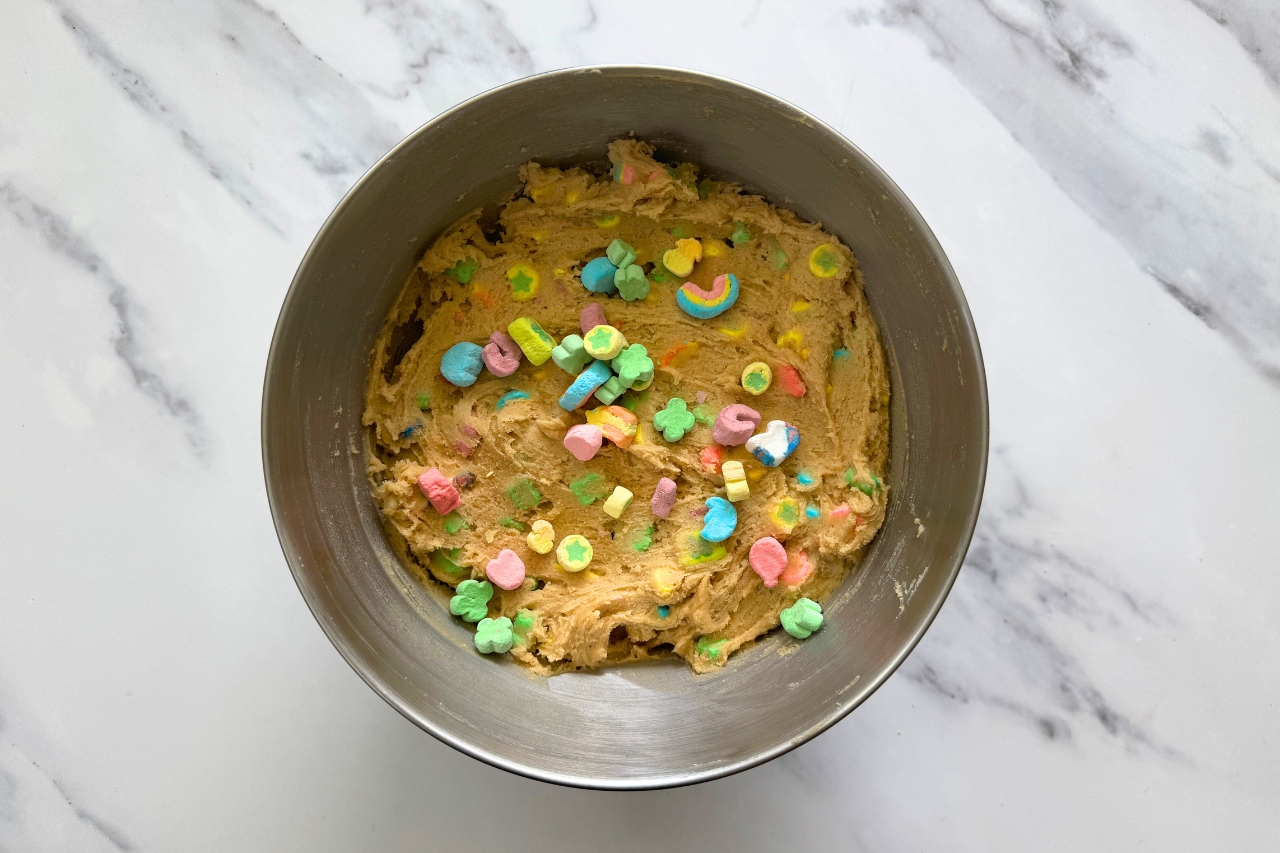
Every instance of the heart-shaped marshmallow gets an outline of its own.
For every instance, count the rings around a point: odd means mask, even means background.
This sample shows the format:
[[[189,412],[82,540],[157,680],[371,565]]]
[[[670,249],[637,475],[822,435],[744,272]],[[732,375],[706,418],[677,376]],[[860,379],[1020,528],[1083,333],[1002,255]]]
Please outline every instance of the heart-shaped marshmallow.
[[[486,577],[495,585],[505,590],[513,590],[519,588],[524,581],[526,574],[525,565],[519,556],[513,551],[509,549],[502,549],[494,559],[490,560],[486,566]]]

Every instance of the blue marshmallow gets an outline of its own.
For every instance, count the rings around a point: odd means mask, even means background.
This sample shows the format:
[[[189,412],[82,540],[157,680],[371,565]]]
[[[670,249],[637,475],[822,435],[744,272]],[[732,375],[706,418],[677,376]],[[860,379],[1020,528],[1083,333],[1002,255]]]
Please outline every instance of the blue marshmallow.
[[[736,510],[730,502],[724,498],[717,496],[712,496],[705,501],[708,511],[703,520],[703,527],[699,534],[702,539],[709,542],[720,542],[728,538],[736,528],[737,520]]]
[[[495,402],[494,406],[495,410],[502,410],[508,404],[517,400],[529,399],[529,393],[519,390],[512,390],[503,395]]]
[[[462,342],[453,346],[443,354],[440,369],[442,374],[447,381],[458,387],[468,387],[475,383],[483,368],[482,347],[474,343]]]
[[[581,279],[584,286],[587,290],[596,293],[610,294],[616,291],[616,286],[614,278],[618,268],[606,257],[600,257],[594,259],[586,264],[581,273]]]
[[[596,360],[575,379],[559,400],[559,405],[567,411],[573,411],[582,405],[603,385],[613,376],[608,362]]]

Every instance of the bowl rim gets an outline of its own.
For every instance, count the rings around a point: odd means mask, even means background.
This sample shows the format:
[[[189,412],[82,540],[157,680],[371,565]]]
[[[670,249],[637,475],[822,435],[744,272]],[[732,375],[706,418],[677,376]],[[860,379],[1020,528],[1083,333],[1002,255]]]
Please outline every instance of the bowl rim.
[[[980,342],[967,299],[947,255],[928,224],[904,192],[880,166],[840,131],[793,103],[746,83],[712,73],[672,66],[641,64],[603,64],[564,67],[514,79],[476,94],[440,112],[405,136],[357,179],[326,218],[297,265],[275,323],[264,372],[259,430],[264,482],[277,540],[298,590],[321,629],[345,661],[370,688],[402,716],[444,744],[492,766],[526,778],[568,787],[602,790],[633,791],[682,787],[728,777],[775,759],[822,734],[862,704],[899,668],[930,628],[950,593],[972,541],[982,503],[989,460],[990,428],[988,389]],[[973,349],[977,368],[976,387],[981,420],[979,466],[973,504],[957,546],[950,559],[942,591],[914,632],[877,676],[860,685],[850,701],[835,708],[826,718],[800,735],[738,761],[705,770],[659,776],[605,779],[546,771],[482,749],[444,730],[409,706],[389,683],[374,674],[321,608],[309,585],[303,582],[298,562],[288,549],[276,491],[269,470],[268,404],[273,378],[282,366],[281,327],[300,297],[300,277],[341,214],[376,172],[440,123],[482,99],[538,79],[603,72],[660,75],[737,88],[797,114],[854,152],[903,210],[929,250],[958,304],[959,328]]]

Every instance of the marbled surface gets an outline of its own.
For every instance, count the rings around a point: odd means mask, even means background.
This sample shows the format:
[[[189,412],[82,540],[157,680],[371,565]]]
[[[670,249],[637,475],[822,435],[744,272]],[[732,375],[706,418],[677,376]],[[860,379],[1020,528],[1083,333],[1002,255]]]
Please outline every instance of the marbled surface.
[[[0,532],[0,849],[13,851],[438,850],[1262,850],[1279,838],[1280,526],[1280,12],[1271,0],[869,0],[846,3],[488,3],[481,0],[210,0],[204,3],[13,0],[0,27],[0,379],[6,459]],[[317,228],[347,188],[388,146],[435,113],[490,86],[537,71],[602,61],[677,64],[731,76],[785,97],[838,127],[894,176],[932,225],[965,286],[984,346],[991,396],[993,455],[983,516],[965,569],[933,629],[895,677],[842,724],[784,758],[732,778],[678,791],[620,794],[567,790],[510,776],[456,753],[417,730],[372,694],[330,646],[299,597],[276,544],[262,487],[257,430],[262,371],[274,319],[295,266]]]

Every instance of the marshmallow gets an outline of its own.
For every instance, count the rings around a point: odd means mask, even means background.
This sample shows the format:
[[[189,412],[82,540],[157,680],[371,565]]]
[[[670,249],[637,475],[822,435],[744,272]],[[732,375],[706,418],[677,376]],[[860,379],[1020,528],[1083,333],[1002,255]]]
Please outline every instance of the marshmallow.
[[[553,527],[548,521],[540,519],[533,522],[529,533],[525,539],[530,549],[539,554],[546,554],[551,552],[555,546],[555,532]]]
[[[762,362],[753,362],[744,369],[741,376],[741,386],[751,394],[758,396],[768,389],[772,380],[772,372],[770,366]]]
[[[736,503],[750,496],[750,492],[746,477],[744,468],[741,462],[736,460],[728,460],[721,465],[721,472],[725,481],[726,497],[729,501]]]
[[[615,265],[611,263],[607,257],[598,257],[587,263],[583,268],[581,275],[582,284],[589,292],[606,294],[613,293],[616,289],[614,279],[617,269]]]
[[[816,602],[810,599],[802,597],[791,607],[780,612],[780,621],[783,627],[789,634],[798,639],[805,639],[821,628],[824,620],[821,606]]]
[[[495,585],[505,590],[513,590],[518,588],[523,584],[526,574],[524,563],[516,553],[509,549],[502,549],[496,557],[488,562],[486,566],[486,578]]]
[[[537,322],[527,317],[521,317],[509,324],[507,331],[519,346],[528,360],[535,366],[541,365],[548,360],[555,345],[555,341],[547,334]]]
[[[450,613],[468,622],[478,622],[486,616],[488,603],[493,595],[493,587],[489,582],[466,579],[459,583],[449,603]]]
[[[563,538],[556,549],[557,562],[565,571],[576,572],[583,570],[590,564],[593,554],[593,550],[588,540],[582,536],[574,534]]]
[[[615,487],[614,491],[604,503],[602,507],[605,513],[616,519],[620,517],[632,501],[634,496],[632,492],[621,485]]]
[[[802,396],[808,391],[798,371],[792,366],[785,364],[778,364],[776,372],[780,385],[787,394],[797,398]]]
[[[461,504],[459,493],[450,478],[445,477],[438,469],[433,467],[424,472],[418,477],[417,482],[421,491],[438,513],[445,515],[458,508]]]
[[[569,428],[563,441],[564,446],[580,461],[588,461],[594,457],[601,447],[603,435],[600,427],[593,424],[579,424]]]
[[[797,428],[781,420],[769,421],[765,432],[754,436],[747,440],[745,447],[758,460],[767,467],[777,467],[796,450],[800,441],[800,434]]]
[[[728,446],[742,445],[750,439],[761,419],[760,413],[748,406],[741,404],[730,404],[719,411],[712,427],[712,438],[718,444]]]
[[[474,646],[481,654],[500,654],[508,652],[514,643],[514,636],[512,622],[508,617],[500,617],[496,619],[486,618],[481,620],[477,625],[477,630],[474,636]]]
[[[711,290],[704,290],[692,282],[687,282],[680,287],[676,294],[677,304],[684,312],[697,319],[710,319],[729,309],[737,300],[739,293],[739,282],[734,274],[723,274],[714,278]]]
[[[585,350],[582,338],[578,335],[570,334],[563,339],[551,352],[551,358],[556,365],[570,374],[576,375],[581,372],[586,365],[591,362],[592,358]]]
[[[607,325],[607,321],[602,304],[592,302],[583,307],[580,313],[580,327],[583,334],[585,334],[595,327],[601,325]]]
[[[771,588],[777,585],[779,577],[787,567],[787,556],[784,546],[772,537],[763,537],[751,545],[749,553],[749,562],[752,568],[761,578],[765,586]]]
[[[723,498],[716,496],[706,499],[705,504],[708,510],[703,519],[703,527],[699,534],[700,538],[708,542],[716,543],[721,542],[728,538],[736,528],[737,520],[737,512],[731,503]]]
[[[475,383],[484,365],[481,347],[475,343],[461,342],[449,348],[442,357],[440,371],[446,380],[457,387],[469,387]]]
[[[632,412],[619,406],[599,406],[586,413],[588,423],[598,426],[601,430],[603,437],[621,448],[630,447],[638,431],[638,419]]]
[[[667,518],[675,504],[677,486],[675,482],[667,477],[663,477],[659,480],[651,500],[651,509],[654,514],[662,518]]]
[[[521,350],[513,339],[508,335],[500,331],[494,331],[490,336],[489,342],[483,347],[482,358],[485,365],[493,375],[500,377],[505,377],[510,375],[518,369],[521,359]]]
[[[609,361],[619,355],[627,345],[627,341],[621,332],[612,326],[602,325],[595,327],[584,336],[584,346],[587,352],[594,358],[604,361]]]
[[[601,361],[594,361],[587,369],[580,373],[569,387],[559,399],[559,405],[567,411],[573,411],[586,402],[608,379],[612,378],[612,373],[607,362]]]
[[[510,284],[512,299],[516,301],[526,301],[532,299],[538,291],[540,283],[540,275],[533,268],[523,264],[516,264],[507,270],[507,278]]]
[[[611,376],[595,393],[595,398],[606,405],[611,404],[622,394],[627,390],[627,385],[619,378],[615,376]]]

